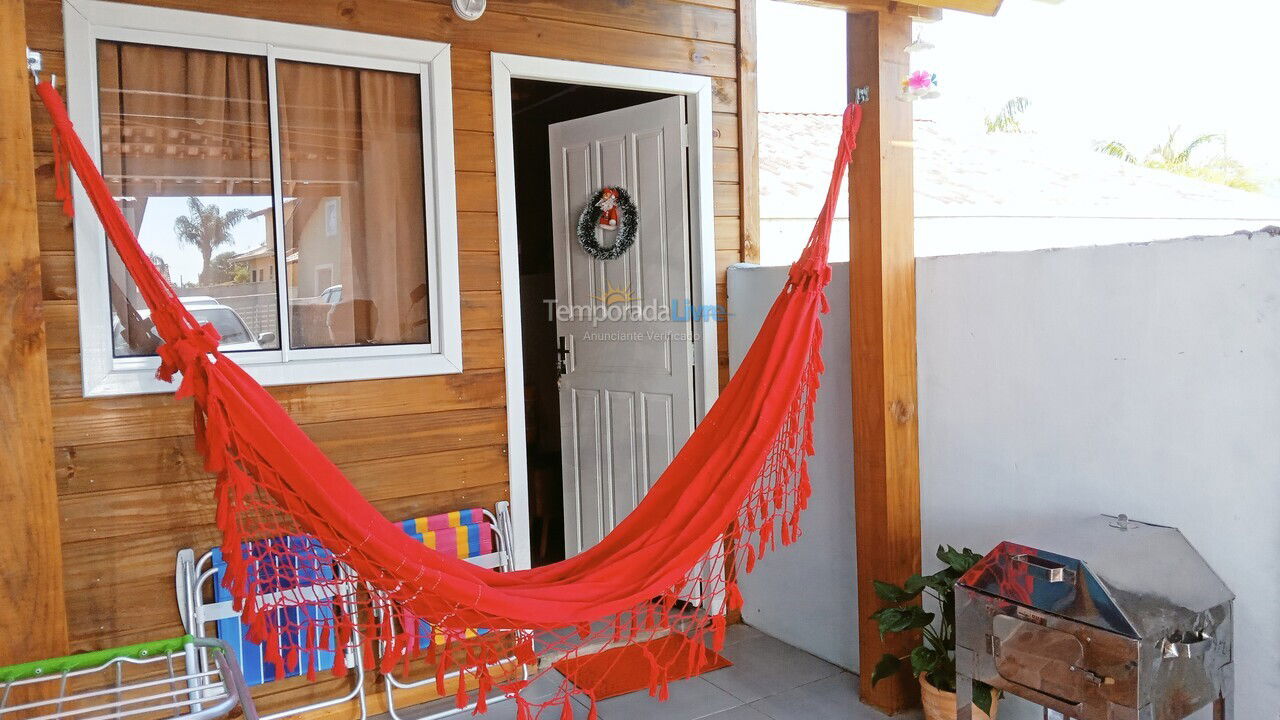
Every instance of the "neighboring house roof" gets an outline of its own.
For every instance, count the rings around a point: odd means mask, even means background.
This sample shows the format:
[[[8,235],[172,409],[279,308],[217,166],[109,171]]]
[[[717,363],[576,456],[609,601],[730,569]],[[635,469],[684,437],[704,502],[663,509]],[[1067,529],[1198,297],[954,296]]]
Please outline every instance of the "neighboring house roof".
[[[283,204],[285,211],[284,216],[287,223],[298,206],[298,198],[283,198]],[[248,218],[266,217],[270,223],[273,217],[274,211],[274,206],[268,206],[260,210],[255,211],[247,215]]]
[[[914,122],[917,255],[923,255],[1135,242],[1194,235],[1222,234],[1280,224],[1280,198],[1229,188],[1123,162],[1083,147],[1059,142],[1034,134],[952,134],[930,121]],[[820,114],[760,113],[761,218],[763,222],[811,221],[817,214],[829,175],[840,128],[840,116]],[[842,198],[836,217],[848,218],[847,199]]]
[[[230,259],[234,262],[243,262],[259,258],[274,257],[274,246],[269,246],[265,243],[255,248],[235,255]]]

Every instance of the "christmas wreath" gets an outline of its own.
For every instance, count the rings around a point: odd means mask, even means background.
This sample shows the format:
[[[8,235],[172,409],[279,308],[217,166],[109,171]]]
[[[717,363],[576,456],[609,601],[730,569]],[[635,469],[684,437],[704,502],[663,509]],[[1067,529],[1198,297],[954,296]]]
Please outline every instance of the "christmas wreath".
[[[605,187],[595,193],[580,214],[577,225],[577,239],[585,252],[598,260],[611,260],[622,256],[635,242],[639,214],[630,196],[622,187]],[[597,228],[616,231],[616,236],[612,245],[605,247],[598,242],[596,232]]]

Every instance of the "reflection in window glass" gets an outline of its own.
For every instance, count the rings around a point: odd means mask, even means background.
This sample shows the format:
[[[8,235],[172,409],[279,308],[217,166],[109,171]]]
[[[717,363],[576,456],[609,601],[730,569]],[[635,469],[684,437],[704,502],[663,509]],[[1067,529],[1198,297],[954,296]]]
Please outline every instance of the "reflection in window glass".
[[[276,64],[284,205],[283,218],[290,316],[291,348],[430,343],[424,203],[421,98],[417,75],[281,61]]]
[[[222,335],[223,350],[275,349],[279,347],[274,234],[269,218],[272,197],[270,139],[266,60],[260,57],[102,41],[97,48],[103,174],[145,250],[200,320],[213,323]],[[143,300],[113,249],[108,252],[114,355],[118,357],[154,354],[159,340],[153,332]]]

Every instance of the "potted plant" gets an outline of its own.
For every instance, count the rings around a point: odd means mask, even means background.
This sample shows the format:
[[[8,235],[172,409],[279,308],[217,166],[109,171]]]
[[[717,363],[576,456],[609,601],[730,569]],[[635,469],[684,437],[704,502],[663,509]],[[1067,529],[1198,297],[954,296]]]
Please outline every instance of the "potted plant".
[[[904,656],[885,654],[876,666],[872,676],[872,684],[907,669],[920,680],[926,720],[952,720],[956,719],[955,606],[954,583],[982,557],[969,549],[957,550],[950,546],[940,546],[936,556],[946,567],[930,576],[913,575],[901,586],[879,581],[874,582],[876,594],[889,605],[872,614],[881,634],[921,630],[923,641]],[[996,717],[998,693],[984,683],[973,681],[973,705],[983,715],[974,714],[975,720]],[[915,601],[923,592],[934,598],[941,613],[928,612]]]

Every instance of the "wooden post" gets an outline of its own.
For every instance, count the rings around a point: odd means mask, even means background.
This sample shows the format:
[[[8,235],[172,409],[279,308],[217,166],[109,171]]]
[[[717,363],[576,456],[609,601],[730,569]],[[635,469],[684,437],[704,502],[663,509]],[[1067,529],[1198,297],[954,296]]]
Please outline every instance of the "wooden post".
[[[65,654],[67,643],[58,507],[53,465],[52,430],[44,322],[42,317],[40,267],[31,119],[31,77],[26,70],[24,2],[5,0],[0,1],[0,508],[4,514],[0,524],[0,666]]]
[[[860,12],[846,16],[850,98],[858,87],[868,87],[870,94],[850,172],[851,311],[855,505],[860,678],[863,701],[889,714],[901,712],[918,701],[918,686],[906,673],[871,686],[872,669],[886,651],[902,655],[911,647],[911,638],[896,636],[882,641],[869,615],[881,606],[871,583],[876,579],[900,583],[921,569],[917,418],[911,104],[896,100],[900,79],[909,71],[905,47],[911,40],[911,18],[884,12]]]
[[[738,31],[737,35],[740,169],[741,257],[742,262],[758,263],[760,258],[760,198],[758,119],[757,46],[756,22],[757,0],[739,0],[737,9]]]

